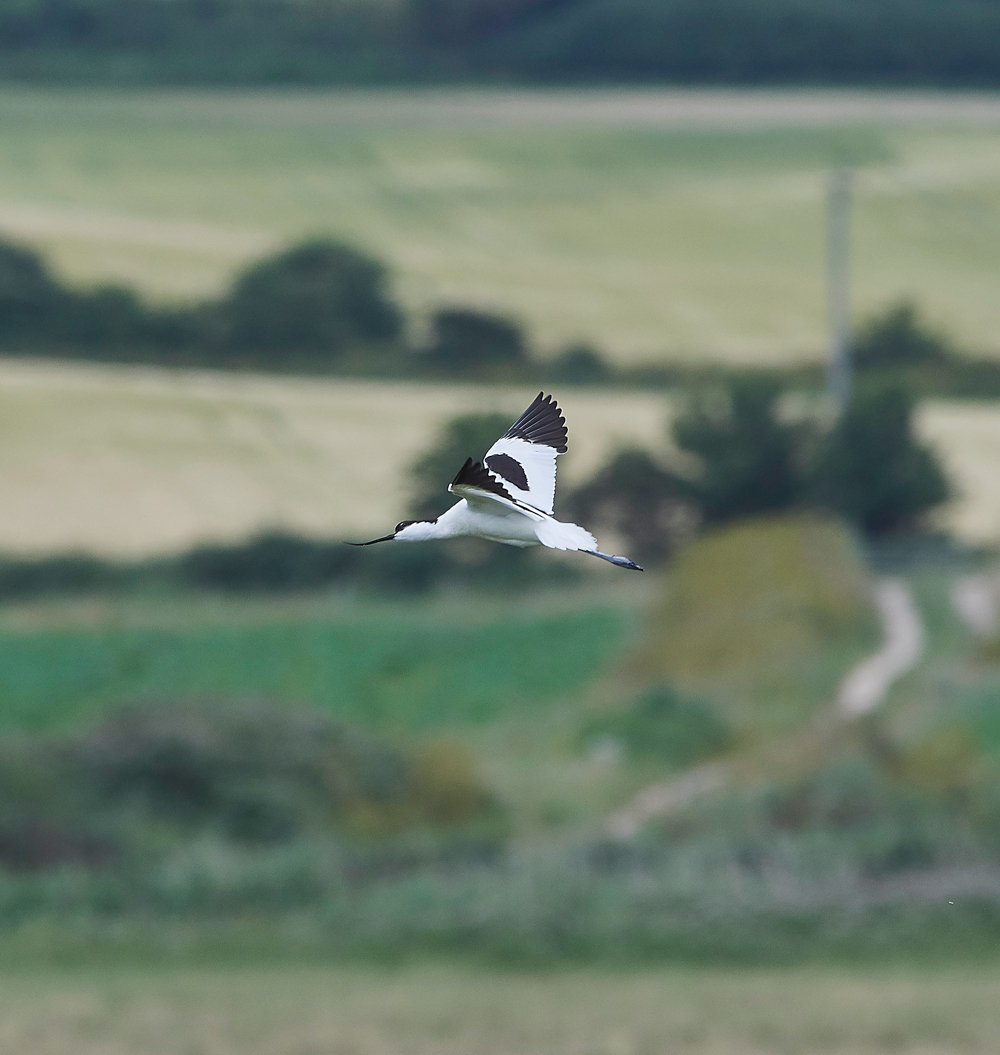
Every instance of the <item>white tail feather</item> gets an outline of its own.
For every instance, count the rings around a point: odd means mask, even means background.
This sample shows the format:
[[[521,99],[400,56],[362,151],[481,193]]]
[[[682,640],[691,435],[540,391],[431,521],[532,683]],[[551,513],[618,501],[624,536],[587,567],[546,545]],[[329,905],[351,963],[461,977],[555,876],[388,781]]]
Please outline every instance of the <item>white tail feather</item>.
[[[561,550],[583,551],[596,549],[597,543],[593,535],[583,528],[575,524],[547,519],[533,524],[535,533],[540,543],[546,547]]]

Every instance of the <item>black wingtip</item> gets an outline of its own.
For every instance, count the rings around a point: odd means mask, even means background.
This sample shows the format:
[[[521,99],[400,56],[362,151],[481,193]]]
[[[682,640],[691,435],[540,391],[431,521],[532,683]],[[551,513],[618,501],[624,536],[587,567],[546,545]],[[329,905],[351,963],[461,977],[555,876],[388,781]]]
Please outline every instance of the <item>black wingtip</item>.
[[[564,418],[558,405],[554,399],[542,391],[505,434],[505,438],[517,438],[541,445],[550,446],[560,454],[566,452],[568,435]]]

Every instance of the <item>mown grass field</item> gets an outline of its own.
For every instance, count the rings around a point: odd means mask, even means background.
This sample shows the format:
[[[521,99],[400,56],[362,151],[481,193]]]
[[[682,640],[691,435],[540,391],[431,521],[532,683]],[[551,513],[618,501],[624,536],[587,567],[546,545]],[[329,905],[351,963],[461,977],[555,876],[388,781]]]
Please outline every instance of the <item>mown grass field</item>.
[[[137,555],[181,549],[200,539],[239,539],[255,529],[278,526],[315,535],[351,539],[383,533],[406,515],[409,498],[408,468],[435,440],[439,429],[456,414],[500,410],[516,419],[538,389],[272,378],[191,371],[162,371],[6,360],[0,363],[0,489],[4,496],[0,550],[46,552],[76,548],[111,555]],[[561,460],[561,480],[572,482],[594,471],[613,445],[663,442],[667,405],[662,395],[567,390],[558,394],[570,422],[572,453]]]
[[[161,969],[22,972],[4,975],[0,995],[0,1043],[6,1051],[51,1055],[115,1052],[121,1055],[298,1055],[333,1052],[360,1055],[712,1055],[992,1055],[1000,1046],[1000,1013],[995,996],[1000,977],[995,966],[873,969],[800,968],[793,971],[718,970],[578,971],[529,975],[427,965],[396,970],[306,968],[222,970]]]
[[[39,553],[72,550],[131,557],[181,550],[199,541],[237,541],[253,531],[276,526],[316,536],[352,539],[381,535],[407,514],[410,465],[433,443],[440,427],[456,414],[498,410],[516,418],[538,389],[253,376],[0,359],[0,552]],[[956,500],[944,511],[940,522],[966,541],[995,541],[1000,533],[1000,409],[993,406],[932,402],[921,408],[920,429],[943,455],[956,485]],[[615,449],[629,444],[666,451],[668,421],[677,402],[657,393],[558,387],[555,393],[567,416],[571,451],[560,460],[560,489],[574,486],[591,474]],[[621,572],[600,566],[594,572],[609,582]]]
[[[123,94],[9,90],[0,93],[0,229],[50,252],[60,271],[80,284],[111,280],[134,282],[158,298],[198,297],[220,288],[236,268],[261,252],[308,234],[333,233],[368,248],[393,264],[401,298],[418,313],[440,302],[471,303],[512,313],[529,324],[542,351],[586,337],[624,361],[663,358],[771,363],[816,359],[825,344],[823,196],[830,167],[851,164],[858,172],[854,243],[856,307],[861,315],[903,294],[914,296],[958,341],[983,352],[1000,354],[1000,262],[994,249],[1000,230],[1000,128],[995,100],[850,93],[447,93],[154,92]]]

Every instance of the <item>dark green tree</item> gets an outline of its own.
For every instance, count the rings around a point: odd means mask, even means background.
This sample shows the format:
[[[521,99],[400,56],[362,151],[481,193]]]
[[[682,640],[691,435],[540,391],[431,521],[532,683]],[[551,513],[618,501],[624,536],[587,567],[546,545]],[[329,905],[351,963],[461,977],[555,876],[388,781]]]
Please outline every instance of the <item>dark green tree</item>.
[[[626,539],[630,556],[644,563],[655,563],[667,557],[673,544],[692,527],[697,517],[691,485],[680,477],[657,464],[649,453],[640,449],[628,449],[618,453],[588,481],[570,493],[567,503],[570,515],[593,531],[604,525]]]
[[[903,300],[887,309],[884,313],[872,317],[857,330],[852,341],[853,359],[858,368],[891,368],[946,361],[950,355],[950,350],[944,338],[927,327],[920,317],[915,305],[910,300]]]
[[[218,309],[224,345],[237,352],[304,353],[336,356],[355,345],[392,341],[400,335],[403,317],[387,293],[387,273],[383,264],[333,240],[308,241],[250,266],[238,279]]]
[[[609,366],[597,350],[585,344],[569,346],[551,362],[550,368],[552,377],[557,380],[575,384],[597,384],[607,381],[610,373]]]
[[[436,311],[432,321],[432,332],[430,344],[423,354],[426,362],[437,369],[457,373],[487,372],[522,365],[527,361],[526,341],[522,329],[515,323],[500,316],[463,308],[447,308]]]
[[[919,527],[925,514],[948,499],[951,492],[944,472],[932,450],[918,443],[913,430],[913,398],[901,389],[860,391],[818,448],[812,470],[812,492],[817,502],[850,520],[870,536],[911,531]]]
[[[788,508],[803,497],[802,449],[808,435],[805,426],[787,423],[780,418],[777,405],[782,392],[778,384],[766,378],[749,378],[730,382],[723,391],[698,397],[675,421],[671,430],[677,447],[692,458],[695,465],[691,490],[707,523],[717,523]]]
[[[61,286],[48,270],[39,254],[28,248],[14,243],[0,242],[0,343],[7,345],[21,345],[36,346],[59,335],[73,314],[73,299]]]

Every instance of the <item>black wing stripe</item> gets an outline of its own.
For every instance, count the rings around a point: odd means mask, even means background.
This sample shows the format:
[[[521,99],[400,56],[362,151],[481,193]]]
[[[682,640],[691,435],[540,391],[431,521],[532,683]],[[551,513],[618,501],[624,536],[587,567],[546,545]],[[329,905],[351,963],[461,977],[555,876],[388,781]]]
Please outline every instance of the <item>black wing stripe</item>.
[[[529,488],[528,480],[522,464],[509,455],[501,453],[487,457],[484,462],[489,469],[520,490],[527,492]]]
[[[568,434],[563,416],[556,402],[549,396],[539,393],[535,400],[505,434],[503,438],[515,438],[538,444],[552,447],[559,453],[566,453]]]
[[[452,487],[463,485],[485,491],[513,501],[513,498],[496,478],[485,468],[481,462],[475,461],[470,457],[459,471],[452,483]]]

